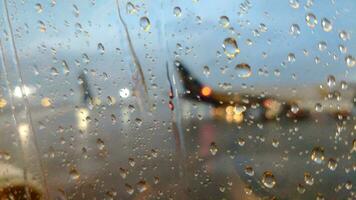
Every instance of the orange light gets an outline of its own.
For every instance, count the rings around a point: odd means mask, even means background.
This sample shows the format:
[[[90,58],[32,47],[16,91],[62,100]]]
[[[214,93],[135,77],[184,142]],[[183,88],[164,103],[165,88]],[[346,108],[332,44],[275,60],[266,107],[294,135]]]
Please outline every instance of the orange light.
[[[203,96],[207,96],[211,95],[212,91],[212,89],[210,87],[206,86],[205,86],[201,89],[201,93]]]

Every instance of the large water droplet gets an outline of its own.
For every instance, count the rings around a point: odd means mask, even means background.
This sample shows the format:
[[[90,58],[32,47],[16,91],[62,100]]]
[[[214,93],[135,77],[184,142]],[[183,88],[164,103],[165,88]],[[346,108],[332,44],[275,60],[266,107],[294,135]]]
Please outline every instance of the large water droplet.
[[[235,58],[235,57],[240,51],[237,44],[236,40],[233,38],[226,38],[224,41],[222,46],[225,54],[228,58]]]

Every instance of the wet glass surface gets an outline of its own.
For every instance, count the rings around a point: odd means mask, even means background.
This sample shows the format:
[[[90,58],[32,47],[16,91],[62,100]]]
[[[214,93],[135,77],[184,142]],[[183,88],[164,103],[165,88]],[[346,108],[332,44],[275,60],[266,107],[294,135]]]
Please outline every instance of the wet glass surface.
[[[329,0],[325,1],[299,0],[256,1],[248,0],[235,1],[191,0],[187,1],[127,0],[100,1],[89,0],[58,1],[54,0],[0,0],[0,199],[228,199],[355,199],[356,166],[355,107],[356,2],[352,0]]]

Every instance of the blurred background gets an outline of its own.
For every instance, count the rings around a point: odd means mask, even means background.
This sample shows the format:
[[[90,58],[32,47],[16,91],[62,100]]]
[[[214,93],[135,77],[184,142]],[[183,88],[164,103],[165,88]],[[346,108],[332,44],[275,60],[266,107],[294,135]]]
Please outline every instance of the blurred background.
[[[114,0],[108,1],[86,0],[59,1],[55,0],[0,0],[0,7],[0,195],[0,199],[253,199],[355,199],[356,165],[355,107],[356,87],[355,0],[278,0],[274,1],[232,0],[217,1],[209,0],[174,0],[170,1],[144,0]]]

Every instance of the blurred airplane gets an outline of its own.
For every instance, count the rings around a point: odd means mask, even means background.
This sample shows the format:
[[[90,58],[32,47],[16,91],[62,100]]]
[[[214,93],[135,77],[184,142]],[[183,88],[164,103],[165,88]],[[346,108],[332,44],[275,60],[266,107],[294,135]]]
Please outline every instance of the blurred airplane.
[[[224,118],[228,121],[234,121],[238,123],[242,122],[245,118],[253,120],[270,120],[285,116],[291,119],[306,119],[321,112],[325,112],[340,117],[345,117],[352,113],[354,92],[351,90],[345,92],[341,95],[338,91],[327,91],[324,86],[317,88],[313,87],[301,89],[297,97],[291,97],[290,90],[286,90],[282,87],[277,96],[267,95],[261,92],[251,93],[228,92],[215,90],[210,86],[202,83],[191,73],[183,63],[179,61],[175,61],[175,65],[180,78],[184,91],[183,98],[199,102],[210,104],[213,108],[213,116],[217,118]]]

